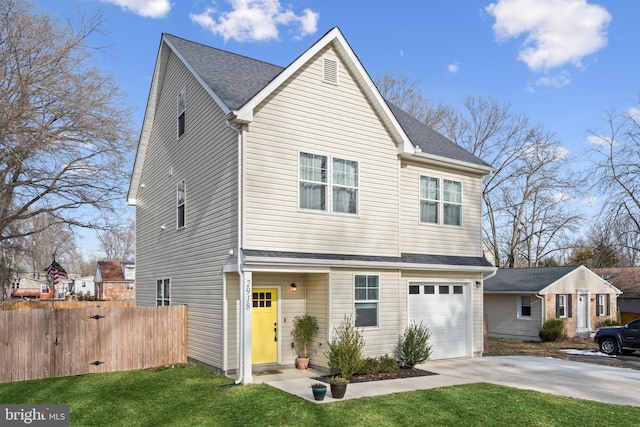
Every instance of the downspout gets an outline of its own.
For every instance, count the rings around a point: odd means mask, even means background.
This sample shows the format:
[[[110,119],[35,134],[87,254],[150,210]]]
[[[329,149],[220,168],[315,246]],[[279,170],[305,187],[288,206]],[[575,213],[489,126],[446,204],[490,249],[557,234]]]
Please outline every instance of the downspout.
[[[245,362],[244,357],[244,332],[245,332],[244,317],[242,311],[246,305],[244,287],[244,256],[242,252],[242,213],[243,209],[242,198],[243,193],[242,170],[242,155],[243,157],[242,133],[241,129],[232,125],[227,119],[224,124],[237,133],[238,161],[237,167],[238,171],[238,180],[237,184],[238,188],[237,236],[237,242],[238,246],[236,251],[237,265],[237,269],[239,277],[240,309],[239,318],[240,322],[239,358],[239,368],[238,377],[234,384],[241,384],[244,379],[243,375]]]

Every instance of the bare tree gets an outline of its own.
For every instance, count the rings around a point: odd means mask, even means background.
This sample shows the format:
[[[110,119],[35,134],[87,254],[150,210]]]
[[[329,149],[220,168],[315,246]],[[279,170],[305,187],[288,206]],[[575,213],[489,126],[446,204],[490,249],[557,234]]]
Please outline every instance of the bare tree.
[[[388,101],[405,111],[428,126],[437,129],[446,115],[450,114],[450,107],[441,103],[437,105],[433,106],[431,101],[424,97],[419,87],[421,81],[417,80],[412,80],[405,74],[398,76],[390,71],[388,71],[383,74],[375,78],[375,83],[382,96]]]
[[[103,227],[115,201],[121,203],[129,169],[127,160],[133,148],[131,113],[112,77],[103,74],[93,65],[88,40],[101,24],[101,15],[81,20],[80,29],[58,25],[50,16],[34,12],[30,3],[16,0],[0,0],[0,177],[2,181],[0,192],[0,246],[12,245],[21,238],[39,233],[48,228],[62,225],[95,228]]]
[[[107,230],[100,233],[98,237],[101,244],[101,248],[106,255],[107,260],[130,260],[134,258],[135,254],[135,224],[133,220],[129,220],[124,223],[113,225]]]
[[[582,217],[568,204],[580,183],[568,170],[569,164],[564,151],[541,126],[530,126],[527,116],[512,113],[510,104],[502,104],[492,98],[468,96],[463,102],[463,110],[447,116],[443,121],[445,135],[494,167],[496,171],[483,181],[484,219],[484,234],[487,244],[492,248],[497,265],[511,267],[523,264],[536,266],[562,248],[565,235],[575,229]]]
[[[592,160],[596,167],[595,172],[597,187],[600,193],[606,195],[601,216],[609,231],[614,234],[612,241],[617,247],[625,249],[627,258],[634,262],[638,258],[640,237],[640,95],[635,102],[635,106],[624,111],[616,110],[609,110],[604,113],[602,128],[588,131],[594,148],[590,152]]]

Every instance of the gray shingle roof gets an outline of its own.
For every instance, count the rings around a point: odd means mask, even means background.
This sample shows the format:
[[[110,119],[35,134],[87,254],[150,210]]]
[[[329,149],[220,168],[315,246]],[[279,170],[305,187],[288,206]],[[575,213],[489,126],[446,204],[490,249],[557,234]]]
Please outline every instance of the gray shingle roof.
[[[568,274],[572,271],[580,267],[579,265],[573,266],[551,267],[498,269],[496,275],[484,281],[484,292],[515,292],[536,293]]]
[[[163,34],[178,51],[229,109],[236,110],[240,108],[277,76],[284,68],[257,60],[190,41],[168,34]]]
[[[285,68],[187,40],[165,33],[164,36],[210,88],[230,110],[238,110],[270,83]],[[483,161],[394,105],[388,103],[389,107],[399,123],[413,144],[424,153],[483,166],[490,166]]]
[[[259,257],[293,259],[325,260],[338,261],[355,261],[370,262],[391,263],[414,264],[446,265],[476,267],[494,267],[487,260],[482,257],[475,257],[453,256],[404,253],[399,257],[385,256],[375,256],[340,254],[324,254],[297,252],[289,252],[258,250],[243,249],[245,256],[254,257]]]

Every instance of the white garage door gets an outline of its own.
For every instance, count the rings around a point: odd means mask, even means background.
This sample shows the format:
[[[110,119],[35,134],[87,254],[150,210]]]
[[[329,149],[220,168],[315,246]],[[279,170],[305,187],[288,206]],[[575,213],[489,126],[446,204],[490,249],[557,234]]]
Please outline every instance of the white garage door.
[[[409,321],[428,326],[431,332],[430,343],[432,347],[431,359],[438,359],[468,356],[468,309],[467,304],[469,288],[466,283],[421,283],[411,282],[409,286]]]

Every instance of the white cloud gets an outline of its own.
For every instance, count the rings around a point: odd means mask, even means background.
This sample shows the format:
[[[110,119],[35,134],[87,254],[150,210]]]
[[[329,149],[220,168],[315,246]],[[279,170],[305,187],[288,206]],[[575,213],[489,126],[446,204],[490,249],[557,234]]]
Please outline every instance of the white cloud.
[[[596,196],[591,196],[589,197],[583,198],[580,202],[581,205],[585,206],[589,206],[589,207],[598,205],[600,202],[599,198]]]
[[[598,146],[604,146],[606,147],[611,146],[611,139],[603,136],[593,135],[588,135],[587,138],[588,143]]]
[[[448,65],[447,69],[448,69],[449,72],[453,74],[457,74],[459,71],[459,64],[455,63]]]
[[[279,38],[278,26],[293,26],[297,28],[296,39],[316,32],[319,14],[309,9],[305,9],[301,15],[296,15],[293,11],[282,6],[279,0],[229,0],[232,11],[219,11],[213,7],[209,7],[199,14],[190,14],[191,21],[200,25],[214,34],[222,36],[226,41],[230,39],[242,42],[260,41]]]
[[[580,67],[583,58],[608,45],[606,29],[611,20],[611,16],[605,8],[598,5],[588,4],[586,0],[499,0],[487,6],[486,11],[496,19],[493,29],[497,39],[501,41],[519,37],[526,33],[526,38],[520,50],[518,58],[527,64],[530,69],[536,71],[553,69],[570,63]]]
[[[569,194],[565,193],[557,193],[551,196],[551,197],[554,202],[557,203],[572,201],[573,200],[571,196]]]
[[[535,85],[538,86],[558,88],[564,87],[570,83],[570,79],[571,75],[567,72],[563,72],[558,74],[552,75],[548,74],[541,77],[536,81]]]
[[[627,112],[629,117],[634,121],[636,122],[640,122],[640,108],[636,107],[630,107]]]
[[[123,9],[144,17],[155,18],[160,18],[166,16],[169,12],[171,8],[170,0],[100,0],[103,2],[113,4],[119,6]]]

